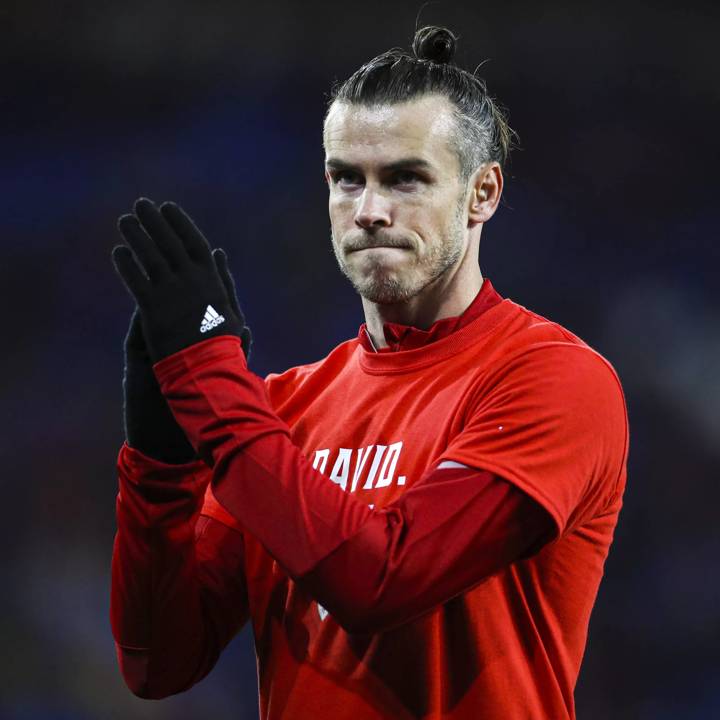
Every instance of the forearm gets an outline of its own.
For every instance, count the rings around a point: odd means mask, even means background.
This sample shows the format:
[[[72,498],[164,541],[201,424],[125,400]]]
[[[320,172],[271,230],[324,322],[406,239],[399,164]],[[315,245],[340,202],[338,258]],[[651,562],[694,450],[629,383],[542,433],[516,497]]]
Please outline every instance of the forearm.
[[[313,469],[289,437],[289,432],[269,407],[261,380],[246,370],[237,341],[226,339],[209,342],[168,359],[155,367],[164,393],[189,438],[208,464],[214,465],[213,486],[215,496],[239,522],[261,541],[276,560],[350,631],[372,631],[425,612],[516,560],[555,529],[547,512],[515,487],[484,472],[442,470],[428,475],[406,491],[396,503],[374,512]]]
[[[513,485],[489,473],[468,468],[431,470],[402,496],[378,512],[354,535],[297,581],[350,631],[367,633],[384,631],[420,616],[475,586],[497,572],[537,550],[555,535],[555,526],[549,514],[538,504]]]
[[[509,483],[488,473],[467,468],[432,470],[389,506],[373,511],[335,487],[306,461],[285,435],[266,436],[223,458],[222,470],[216,467],[214,491],[217,498],[243,525],[250,528],[287,572],[349,632],[377,632],[417,617],[468,589],[542,545],[556,533],[552,518],[540,505]],[[273,497],[272,518],[262,509]]]
[[[192,473],[198,464],[175,467],[153,462],[124,447],[118,462],[120,489],[116,504],[118,528],[113,549],[111,599],[111,622],[122,673],[130,689],[139,696],[152,698],[163,697],[186,689],[205,676],[214,665],[221,650],[244,622],[243,609],[246,605],[243,582],[231,581],[242,565],[242,535],[199,516],[208,475]]]

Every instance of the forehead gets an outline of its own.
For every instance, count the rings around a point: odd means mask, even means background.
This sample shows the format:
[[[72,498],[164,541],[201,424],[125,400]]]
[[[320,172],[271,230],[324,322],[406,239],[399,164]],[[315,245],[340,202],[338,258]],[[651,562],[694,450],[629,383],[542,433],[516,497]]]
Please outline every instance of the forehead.
[[[435,166],[458,164],[457,156],[452,142],[456,128],[452,104],[444,96],[431,95],[400,103],[369,106],[336,102],[331,107],[324,126],[324,143],[327,159],[331,158],[355,164],[377,160],[388,163],[410,156],[420,158]]]

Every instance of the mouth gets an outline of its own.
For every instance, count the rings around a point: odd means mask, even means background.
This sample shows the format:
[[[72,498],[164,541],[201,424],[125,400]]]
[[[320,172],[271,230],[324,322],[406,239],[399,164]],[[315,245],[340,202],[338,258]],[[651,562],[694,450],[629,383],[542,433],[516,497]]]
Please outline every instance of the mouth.
[[[366,251],[379,250],[400,250],[398,251],[410,250],[411,248],[407,246],[378,245],[374,245],[361,248],[357,248],[349,251],[350,253],[354,253]]]

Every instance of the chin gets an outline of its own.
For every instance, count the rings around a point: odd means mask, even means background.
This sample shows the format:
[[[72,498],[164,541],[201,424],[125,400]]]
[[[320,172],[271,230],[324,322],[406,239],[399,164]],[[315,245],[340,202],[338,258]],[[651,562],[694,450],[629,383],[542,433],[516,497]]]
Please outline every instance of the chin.
[[[424,285],[423,278],[418,276],[418,268],[398,268],[384,262],[373,261],[364,265],[362,269],[358,265],[353,266],[345,262],[339,262],[340,269],[361,297],[371,302],[381,305],[392,305],[405,302],[419,293]]]
[[[372,278],[365,277],[360,279],[351,279],[353,286],[360,296],[374,303],[384,305],[390,305],[405,302],[417,294],[418,288],[414,285],[409,285],[400,281],[395,277],[386,277],[378,278],[377,276]]]

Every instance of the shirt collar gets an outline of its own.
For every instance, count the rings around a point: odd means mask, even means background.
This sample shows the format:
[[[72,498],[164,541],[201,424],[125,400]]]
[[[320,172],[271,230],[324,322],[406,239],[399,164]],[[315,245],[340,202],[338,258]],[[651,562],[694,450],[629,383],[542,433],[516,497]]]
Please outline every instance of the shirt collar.
[[[492,307],[502,302],[502,298],[493,287],[489,279],[485,278],[479,291],[475,298],[461,315],[436,321],[430,328],[424,330],[411,326],[388,322],[383,323],[384,336],[389,347],[376,349],[373,344],[365,322],[359,327],[358,339],[363,348],[369,352],[387,353],[418,348],[436,341],[449,335],[470,323]]]

